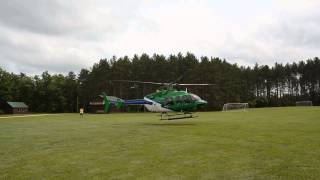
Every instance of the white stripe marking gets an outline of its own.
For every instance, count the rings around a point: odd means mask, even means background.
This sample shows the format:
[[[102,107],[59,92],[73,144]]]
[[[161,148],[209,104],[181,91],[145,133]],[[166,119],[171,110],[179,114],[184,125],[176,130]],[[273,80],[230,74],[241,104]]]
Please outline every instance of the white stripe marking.
[[[146,107],[148,111],[153,112],[171,112],[171,110],[166,108],[163,108],[160,103],[157,102],[150,99],[146,97],[144,97],[144,100],[154,103],[152,105],[146,104],[145,103],[145,107]]]
[[[3,118],[12,118],[27,117],[33,117],[42,116],[57,115],[61,115],[59,114],[40,114],[36,115],[25,115],[13,116],[15,115],[11,116],[8,116],[0,117],[0,119]]]

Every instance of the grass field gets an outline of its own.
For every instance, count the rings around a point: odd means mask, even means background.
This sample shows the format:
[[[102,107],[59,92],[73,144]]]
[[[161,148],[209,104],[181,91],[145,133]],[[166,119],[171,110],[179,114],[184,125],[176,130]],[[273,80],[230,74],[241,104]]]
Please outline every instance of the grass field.
[[[319,179],[320,175],[320,108],[311,107],[309,108],[277,108],[251,109],[247,112],[209,112],[197,113],[197,118],[172,121],[159,121],[159,115],[152,113],[143,113],[96,115],[87,115],[81,120],[78,114],[66,114],[30,117],[0,118],[0,179],[126,179]]]

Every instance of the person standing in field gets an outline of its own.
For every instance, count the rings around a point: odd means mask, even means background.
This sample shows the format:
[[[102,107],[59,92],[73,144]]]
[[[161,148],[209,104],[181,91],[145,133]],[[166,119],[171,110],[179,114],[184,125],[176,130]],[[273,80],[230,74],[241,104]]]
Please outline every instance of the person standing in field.
[[[82,109],[81,107],[79,111],[80,113],[80,117],[83,117],[84,111],[83,107]]]

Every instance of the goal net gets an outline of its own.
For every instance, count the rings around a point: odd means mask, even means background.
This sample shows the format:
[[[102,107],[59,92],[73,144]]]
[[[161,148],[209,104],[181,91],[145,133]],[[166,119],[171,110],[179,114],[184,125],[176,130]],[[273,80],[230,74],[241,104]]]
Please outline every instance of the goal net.
[[[238,110],[246,111],[249,107],[248,103],[226,103],[225,105],[224,103],[223,110],[223,111]]]
[[[296,104],[296,106],[312,106],[312,101],[297,101]]]

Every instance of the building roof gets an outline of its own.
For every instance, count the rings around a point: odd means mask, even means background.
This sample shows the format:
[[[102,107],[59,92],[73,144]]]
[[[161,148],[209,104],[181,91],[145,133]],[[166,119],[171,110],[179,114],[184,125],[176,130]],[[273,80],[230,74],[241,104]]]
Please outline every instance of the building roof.
[[[6,102],[13,108],[28,108],[28,106],[23,102]]]

